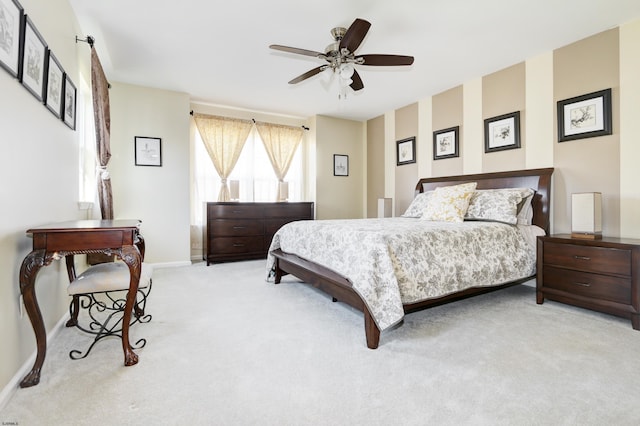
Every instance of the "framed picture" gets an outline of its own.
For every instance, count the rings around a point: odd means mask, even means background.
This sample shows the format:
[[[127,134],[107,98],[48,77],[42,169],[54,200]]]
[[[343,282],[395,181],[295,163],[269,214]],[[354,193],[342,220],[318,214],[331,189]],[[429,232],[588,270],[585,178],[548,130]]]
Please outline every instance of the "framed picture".
[[[162,166],[161,142],[161,138],[135,136],[135,166]]]
[[[44,96],[45,76],[47,46],[44,40],[35,27],[29,17],[25,15],[24,36],[22,57],[21,78],[22,84],[41,102]]]
[[[63,102],[64,102],[62,111],[63,115],[62,118],[65,124],[75,131],[76,124],[76,88],[72,81],[71,81],[69,77],[65,72],[64,77],[64,86],[63,90],[64,96]]]
[[[415,136],[397,141],[397,166],[408,164],[416,162],[416,140]]]
[[[459,126],[453,127],[433,132],[433,159],[435,160],[449,158],[459,157]]]
[[[561,142],[584,138],[594,137],[612,134],[611,88],[560,101],[557,104],[558,134],[558,141]]]
[[[484,120],[485,146],[485,153],[520,148],[520,111],[509,113]]]
[[[49,50],[47,57],[46,89],[44,102],[47,107],[57,118],[61,118],[61,112],[63,108],[63,102],[64,72],[60,64],[53,53]]]
[[[334,154],[334,176],[349,176],[349,162],[348,155],[344,155]]]
[[[0,66],[8,72],[14,77],[19,77],[21,54],[20,56],[21,49],[23,18],[23,9],[17,0],[0,0]]]

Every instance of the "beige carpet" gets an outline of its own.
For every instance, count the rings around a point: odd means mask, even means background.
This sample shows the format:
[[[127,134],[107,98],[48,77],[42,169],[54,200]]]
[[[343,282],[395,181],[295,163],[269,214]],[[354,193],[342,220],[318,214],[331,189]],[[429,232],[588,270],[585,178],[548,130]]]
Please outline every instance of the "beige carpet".
[[[380,347],[373,351],[366,348],[361,314],[290,278],[278,286],[264,282],[264,260],[155,270],[148,310],[154,320],[132,328],[132,341],[146,336],[148,345],[139,351],[139,365],[123,368],[120,342],[114,339],[101,342],[85,360],[70,361],[68,351],[85,347],[89,340],[74,329],[63,329],[50,346],[39,386],[18,390],[0,414],[1,424],[38,425],[513,425],[636,425],[640,423],[640,332],[632,330],[630,321],[552,302],[536,306],[534,289],[523,285],[408,315],[403,325],[381,335]]]

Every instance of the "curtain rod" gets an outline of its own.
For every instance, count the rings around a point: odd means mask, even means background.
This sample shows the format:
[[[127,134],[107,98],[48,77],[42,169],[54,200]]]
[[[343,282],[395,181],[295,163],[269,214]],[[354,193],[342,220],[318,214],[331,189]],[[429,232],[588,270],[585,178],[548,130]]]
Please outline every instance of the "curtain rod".
[[[78,38],[78,36],[75,37],[76,43],[80,42],[84,42],[89,44],[90,47],[93,47],[95,40],[93,36],[87,35],[85,39]]]
[[[310,128],[306,126],[302,125],[301,127],[305,130],[310,130]],[[188,113],[192,116],[194,115],[194,111],[192,110]],[[251,119],[254,124],[256,123],[256,120],[252,118],[253,119]]]

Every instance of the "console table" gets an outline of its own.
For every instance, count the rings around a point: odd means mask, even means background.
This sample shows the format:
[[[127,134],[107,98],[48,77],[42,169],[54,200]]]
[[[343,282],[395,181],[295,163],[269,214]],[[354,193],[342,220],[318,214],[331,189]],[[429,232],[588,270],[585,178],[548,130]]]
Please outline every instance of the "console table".
[[[33,236],[33,249],[23,260],[19,275],[20,287],[25,307],[33,327],[37,344],[37,355],[33,368],[19,384],[22,388],[39,384],[41,370],[46,354],[46,334],[43,320],[34,289],[37,274],[41,267],[49,265],[53,261],[65,257],[70,281],[76,276],[72,257],[77,254],[102,253],[116,256],[126,262],[130,272],[130,280],[123,321],[122,340],[125,366],[135,365],[138,361],[138,357],[133,351],[129,342],[129,325],[137,291],[141,268],[141,255],[136,245],[139,240],[139,220],[81,220],[47,225],[30,229],[25,232]]]

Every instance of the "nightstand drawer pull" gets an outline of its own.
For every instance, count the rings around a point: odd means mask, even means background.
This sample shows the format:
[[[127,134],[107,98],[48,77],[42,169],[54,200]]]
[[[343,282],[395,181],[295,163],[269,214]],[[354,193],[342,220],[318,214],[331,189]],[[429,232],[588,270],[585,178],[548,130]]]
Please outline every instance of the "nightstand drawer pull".
[[[243,247],[246,245],[244,244],[239,243],[235,243],[234,242],[233,247]]]
[[[573,257],[576,258],[574,259],[581,260],[589,261],[592,259],[589,257],[583,256],[579,256],[577,255]]]
[[[235,230],[246,229],[246,227],[244,226],[233,226],[234,231]]]
[[[586,287],[591,287],[591,284],[589,283],[578,282],[575,282],[573,283],[579,286]]]

